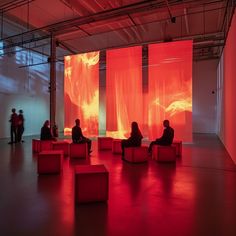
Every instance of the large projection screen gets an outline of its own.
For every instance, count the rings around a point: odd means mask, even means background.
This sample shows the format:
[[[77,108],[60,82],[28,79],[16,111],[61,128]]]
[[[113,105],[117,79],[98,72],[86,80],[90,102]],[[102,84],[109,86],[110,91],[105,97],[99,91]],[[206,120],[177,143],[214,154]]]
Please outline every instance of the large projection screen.
[[[136,47],[132,47],[120,49],[108,50],[106,56],[106,135],[116,138],[126,138],[130,135],[131,125],[131,121],[137,121],[142,130],[143,119],[142,76],[142,49],[141,45]]]
[[[65,57],[65,63],[64,86],[64,108],[65,112],[64,129],[64,135],[71,135],[71,129],[75,124],[75,119],[79,118],[81,122],[81,127],[84,135],[92,137],[98,136],[98,122],[99,100],[99,52],[92,52],[88,53],[80,54]]]
[[[169,119],[171,125],[175,130],[175,139],[179,139],[185,142],[192,142],[192,41],[179,41],[181,42],[176,42],[156,44],[150,44],[148,47],[148,97],[146,106],[148,107],[148,125],[149,133],[148,135],[150,140],[156,139],[156,138],[161,136],[163,128],[162,123],[163,119]]]
[[[143,135],[150,140],[154,140],[162,135],[163,129],[162,123],[164,119],[169,119],[172,127],[175,129],[175,139],[185,142],[192,142],[192,41],[180,41],[176,42],[153,44],[148,45],[148,63],[142,65],[142,46],[138,46],[126,48],[110,50],[106,51],[106,72],[100,80],[104,81],[105,90],[100,91],[105,98],[99,102],[99,52],[94,52],[65,57],[65,81],[64,85],[65,111],[65,135],[70,135],[76,118],[81,119],[81,126],[84,134],[90,137],[98,137],[99,107],[105,107],[104,115],[100,114],[106,124],[106,135],[115,138],[125,138],[129,137],[131,129],[131,123],[134,121],[138,122]],[[142,75],[144,75],[144,82]]]

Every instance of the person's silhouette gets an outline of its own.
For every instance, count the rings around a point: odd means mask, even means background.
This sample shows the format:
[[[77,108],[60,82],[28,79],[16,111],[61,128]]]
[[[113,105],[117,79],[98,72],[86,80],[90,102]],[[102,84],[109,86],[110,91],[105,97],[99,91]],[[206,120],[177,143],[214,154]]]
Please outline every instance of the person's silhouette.
[[[43,127],[41,128],[41,132],[40,139],[43,140],[55,140],[54,136],[52,135],[52,131],[50,127],[50,121],[48,120],[47,119],[44,123]]]
[[[172,144],[174,136],[174,130],[171,126],[170,128],[170,124],[169,120],[164,120],[163,123],[163,125],[165,128],[163,132],[163,135],[159,138],[154,141],[151,142],[148,149],[148,150],[150,154],[152,150],[152,146],[155,144],[159,145],[168,146]]]
[[[22,136],[24,131],[24,121],[23,110],[19,110],[18,121],[18,127],[17,131],[19,132],[17,132],[18,138],[18,142],[22,142],[20,141],[25,142],[22,140]]]
[[[18,120],[18,116],[16,112],[16,109],[14,108],[12,108],[12,113],[9,121],[11,124],[10,128],[10,132],[11,142],[10,140],[9,144],[17,143],[18,139],[17,136]]]
[[[138,123],[136,122],[132,122],[131,125],[131,134],[129,138],[127,139],[122,140],[121,143],[122,152],[122,156],[124,156],[124,148],[126,147],[130,147],[141,146],[141,142],[143,137],[140,130],[139,131]]]
[[[84,136],[81,129],[80,124],[80,120],[78,119],[75,120],[75,125],[72,129],[72,139],[73,143],[87,143],[88,147],[88,153],[89,153],[93,152],[91,150],[92,141]]]

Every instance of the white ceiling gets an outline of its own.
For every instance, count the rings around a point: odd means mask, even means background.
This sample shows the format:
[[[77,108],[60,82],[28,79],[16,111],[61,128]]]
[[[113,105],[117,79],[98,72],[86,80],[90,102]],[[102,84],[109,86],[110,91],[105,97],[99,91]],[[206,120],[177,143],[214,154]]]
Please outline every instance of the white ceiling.
[[[19,46],[34,50],[46,55],[50,56],[50,38],[52,34],[58,42],[57,57],[59,59],[68,54],[115,48],[134,45],[143,45],[156,42],[175,41],[186,39],[192,39],[194,43],[194,59],[197,60],[219,58],[224,45],[231,18],[235,8],[235,0],[163,0],[150,0],[146,1],[134,0],[13,0],[1,0],[0,3],[1,22],[0,35],[4,43],[4,50],[14,50],[14,46]]]

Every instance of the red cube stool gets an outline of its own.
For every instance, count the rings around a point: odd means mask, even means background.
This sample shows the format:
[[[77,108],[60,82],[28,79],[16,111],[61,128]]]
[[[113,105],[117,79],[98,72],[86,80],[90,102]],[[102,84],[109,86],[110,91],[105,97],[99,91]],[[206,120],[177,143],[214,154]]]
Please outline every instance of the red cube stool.
[[[152,150],[152,159],[153,159],[159,162],[175,162],[176,160],[176,147],[174,146],[169,146],[153,145]]]
[[[111,150],[112,148],[112,144],[113,138],[109,137],[98,137],[98,150]]]
[[[74,189],[75,195],[75,202],[79,203],[92,202],[103,201],[107,201],[108,199],[109,178],[109,174],[107,170],[104,165],[78,165],[76,166],[75,167],[75,179],[74,183],[75,191]]]
[[[113,139],[112,144],[112,153],[115,154],[122,154],[121,141],[123,140],[119,139]]]
[[[52,150],[52,141],[50,140],[41,140],[40,143],[40,151]]]
[[[35,153],[39,153],[40,151],[40,144],[41,140],[39,139],[32,139],[32,151]]]
[[[62,150],[64,154],[64,156],[68,156],[69,154],[69,146],[70,144],[66,141],[58,141],[56,142],[52,142],[52,150]]]
[[[179,157],[183,156],[182,155],[182,141],[180,140],[175,140],[171,143],[173,144],[171,145],[176,147],[176,155]]]
[[[38,174],[45,174],[60,173],[62,169],[62,162],[63,152],[59,150],[51,150],[47,151],[43,151],[38,154],[37,164],[38,170]]]
[[[87,143],[71,143],[70,146],[70,157],[73,158],[77,158],[86,159],[88,156],[88,152]]]
[[[133,163],[146,162],[148,159],[148,147],[144,146],[139,146],[141,147],[128,147],[124,149],[124,158],[125,160]]]

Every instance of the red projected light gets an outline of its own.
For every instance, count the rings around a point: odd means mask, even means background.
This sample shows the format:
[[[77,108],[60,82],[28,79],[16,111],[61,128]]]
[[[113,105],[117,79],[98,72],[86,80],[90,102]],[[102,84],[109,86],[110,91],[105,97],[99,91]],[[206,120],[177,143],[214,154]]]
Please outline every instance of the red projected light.
[[[148,76],[144,76],[144,83],[142,80],[142,74],[144,70],[142,67],[142,47],[140,46],[107,51],[106,58],[106,99],[106,106],[99,104],[105,108],[106,118],[106,135],[116,138],[127,138],[130,134],[132,121],[137,121],[143,134],[151,140],[161,136],[163,128],[162,123],[164,119],[169,119],[171,125],[175,130],[175,139],[179,139],[185,142],[192,142],[192,41],[177,42],[148,45]],[[94,52],[65,57],[65,134],[70,134],[76,118],[81,119],[81,126],[85,135],[94,136],[98,135],[99,88],[99,52]],[[100,118],[104,118],[103,114],[100,114]]]
[[[133,47],[129,48],[111,50],[107,51],[106,90],[106,135],[116,138],[124,138],[130,135],[131,126],[131,122],[135,121],[142,125],[143,121],[143,115],[142,90],[142,47]]]
[[[159,44],[155,44],[149,45],[149,49],[148,53],[149,57],[149,82],[149,87],[147,108],[148,112],[149,139],[154,139],[161,136],[163,127],[161,122],[165,119],[169,119],[175,131],[175,139],[180,139],[183,141],[192,141],[192,41],[183,41],[181,42]]]
[[[65,65],[64,86],[64,90],[65,118],[65,126],[64,131],[65,135],[71,134],[71,128],[74,126],[76,118],[79,118],[81,122],[81,127],[83,131],[84,135],[94,136],[98,136],[98,121],[99,99],[99,52],[90,52],[92,53],[87,53],[70,56],[65,57]]]

